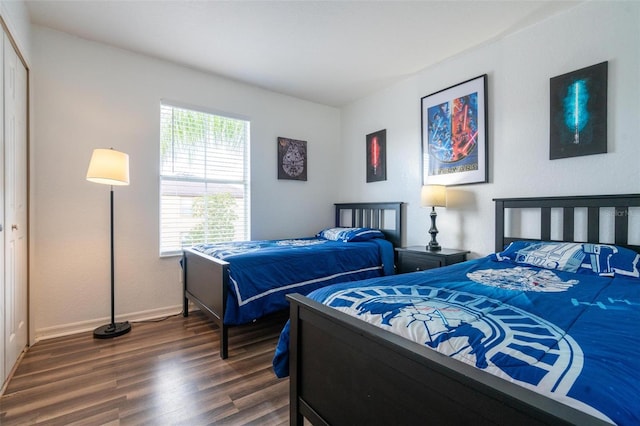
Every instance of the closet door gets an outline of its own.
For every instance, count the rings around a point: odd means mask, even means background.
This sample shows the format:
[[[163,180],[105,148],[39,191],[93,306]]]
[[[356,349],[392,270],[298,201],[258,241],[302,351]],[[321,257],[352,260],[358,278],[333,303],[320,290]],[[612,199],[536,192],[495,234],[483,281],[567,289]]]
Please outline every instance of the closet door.
[[[4,130],[3,126],[4,106],[4,102],[2,102],[4,90],[4,83],[0,85],[0,321],[2,325],[0,329],[0,388],[10,372],[5,369],[5,328],[4,324],[5,314],[5,244],[6,226],[4,206],[5,205],[4,188]],[[0,82],[4,81],[3,76],[4,68],[0,65]],[[0,45],[0,58],[3,58],[3,50],[4,40]]]
[[[27,345],[27,161],[27,84],[26,70],[14,49],[9,39],[5,33],[3,42],[4,59],[4,151],[5,225],[4,229],[5,245],[5,358],[5,374],[9,374],[18,358]]]

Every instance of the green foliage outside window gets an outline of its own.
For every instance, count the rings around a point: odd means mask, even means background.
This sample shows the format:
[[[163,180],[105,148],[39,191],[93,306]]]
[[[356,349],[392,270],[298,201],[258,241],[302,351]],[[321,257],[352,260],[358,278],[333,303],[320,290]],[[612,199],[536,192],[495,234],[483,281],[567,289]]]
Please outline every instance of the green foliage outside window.
[[[236,202],[230,193],[220,193],[197,197],[193,203],[193,218],[203,219],[203,221],[194,227],[189,234],[190,245],[205,242],[219,242],[230,241],[234,239],[235,231],[234,223],[238,217],[236,210]]]

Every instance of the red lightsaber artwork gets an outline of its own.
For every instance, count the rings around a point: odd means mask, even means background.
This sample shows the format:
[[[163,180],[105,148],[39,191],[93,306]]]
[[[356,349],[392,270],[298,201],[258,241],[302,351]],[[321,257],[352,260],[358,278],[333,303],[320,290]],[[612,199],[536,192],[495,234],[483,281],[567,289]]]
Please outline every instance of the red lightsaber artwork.
[[[371,162],[373,169],[373,173],[377,175],[377,170],[380,164],[380,146],[378,142],[378,137],[376,136],[372,138],[372,139],[370,147],[371,151]]]

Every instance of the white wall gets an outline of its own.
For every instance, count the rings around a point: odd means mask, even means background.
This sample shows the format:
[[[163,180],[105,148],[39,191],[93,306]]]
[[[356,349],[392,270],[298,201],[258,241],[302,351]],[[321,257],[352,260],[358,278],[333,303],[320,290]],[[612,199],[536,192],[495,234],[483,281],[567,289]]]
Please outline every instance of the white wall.
[[[34,103],[36,136],[33,141],[35,218],[32,224],[32,324],[36,337],[93,328],[109,320],[109,187],[86,182],[85,175],[92,150],[97,147],[112,147],[130,154],[131,186],[115,188],[116,270],[116,316],[123,320],[179,311],[182,299],[178,258],[158,258],[159,216],[158,212],[159,112],[160,99],[165,99],[246,117],[251,121],[251,171],[252,237],[257,239],[309,235],[332,222],[337,176],[326,172],[340,141],[340,110],[280,95],[39,27],[34,27],[33,39],[34,55],[33,80],[37,95]],[[278,181],[276,168],[278,135],[308,141],[308,181]]]
[[[394,86],[342,108],[342,148],[346,152],[339,198],[344,199],[407,201],[407,245],[425,245],[428,241],[428,210],[420,207],[421,161],[420,98],[482,74],[488,74],[490,183],[449,187],[449,207],[438,210],[438,241],[446,247],[472,250],[472,257],[482,256],[494,251],[494,209],[492,198],[505,197],[640,193],[640,23],[640,2],[587,2],[509,37],[486,44],[416,74]],[[549,78],[604,61],[609,61],[608,100],[608,153],[549,161]],[[365,172],[365,134],[387,128],[387,181],[366,184]]]
[[[332,220],[333,201],[407,201],[407,245],[428,243],[428,213],[418,205],[421,180],[420,97],[485,73],[489,75],[489,157],[490,183],[449,188],[450,207],[438,211],[439,242],[444,246],[468,248],[474,258],[493,251],[494,217],[492,198],[497,197],[640,192],[640,123],[640,2],[588,2],[509,37],[486,44],[419,73],[387,89],[338,110],[276,94],[38,27],[32,36],[35,135],[32,139],[32,261],[31,292],[32,329],[40,336],[92,328],[105,322],[109,314],[108,215],[108,188],[86,182],[84,178],[92,148],[112,146],[131,154],[131,187],[116,188],[117,315],[126,320],[178,310],[182,298],[177,258],[158,258],[158,138],[159,101],[163,98],[249,117],[252,124],[252,229],[254,238],[276,238],[309,234]],[[548,161],[549,78],[603,61],[609,61],[609,125],[607,154]],[[276,136],[307,140],[309,149],[308,182],[276,180]],[[365,183],[365,134],[387,128],[387,182]]]

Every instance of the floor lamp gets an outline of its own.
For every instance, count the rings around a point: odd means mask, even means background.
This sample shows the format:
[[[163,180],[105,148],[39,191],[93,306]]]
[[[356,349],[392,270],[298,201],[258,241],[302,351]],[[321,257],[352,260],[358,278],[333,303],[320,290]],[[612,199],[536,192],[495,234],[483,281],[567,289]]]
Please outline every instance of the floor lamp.
[[[129,185],[129,155],[112,149],[95,149],[92,155],[87,173],[86,179],[92,182],[109,185],[111,186],[110,193],[110,226],[111,296],[111,323],[97,328],[93,331],[94,338],[106,339],[123,335],[127,333],[131,330],[131,326],[129,322],[115,323],[114,304],[115,295],[114,290],[114,251],[114,196],[113,185]]]
[[[426,247],[428,251],[438,251],[442,249],[436,239],[438,232],[436,225],[436,220],[437,214],[434,207],[446,207],[446,187],[441,185],[426,185],[422,187],[421,196],[421,202],[423,206],[433,208],[430,214],[431,222],[431,226],[428,232],[431,234],[431,240]]]

